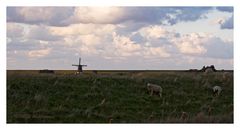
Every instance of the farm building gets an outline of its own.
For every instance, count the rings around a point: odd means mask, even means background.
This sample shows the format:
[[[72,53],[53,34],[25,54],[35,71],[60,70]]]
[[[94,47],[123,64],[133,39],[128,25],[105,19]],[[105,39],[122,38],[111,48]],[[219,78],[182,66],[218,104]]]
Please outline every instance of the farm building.
[[[216,72],[216,70],[214,66],[215,65],[210,65],[212,66],[206,66],[208,67],[202,66],[204,67],[200,70],[203,72]]]

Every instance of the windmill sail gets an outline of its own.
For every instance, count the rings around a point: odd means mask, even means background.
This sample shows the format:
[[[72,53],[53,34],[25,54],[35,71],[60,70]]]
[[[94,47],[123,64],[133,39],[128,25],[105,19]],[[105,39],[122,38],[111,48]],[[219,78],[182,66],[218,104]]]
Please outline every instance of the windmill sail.
[[[78,65],[74,64],[71,65],[73,66],[77,66],[78,68],[78,72],[83,72],[82,67],[86,67],[88,65],[81,65],[81,58],[79,58],[79,64]]]

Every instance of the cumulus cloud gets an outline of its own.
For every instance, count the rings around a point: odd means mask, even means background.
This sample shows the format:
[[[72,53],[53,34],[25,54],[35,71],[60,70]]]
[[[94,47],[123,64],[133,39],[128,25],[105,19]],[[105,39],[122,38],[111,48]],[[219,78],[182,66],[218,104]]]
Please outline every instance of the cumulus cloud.
[[[100,42],[101,38],[93,34],[87,34],[89,35],[84,35],[80,37],[81,41],[87,46],[92,46],[99,45],[101,41]]]
[[[206,52],[206,48],[204,48],[204,45],[207,38],[206,35],[197,33],[190,33],[192,34],[187,34],[182,36],[179,38],[173,39],[174,44],[176,45],[180,52],[185,54],[200,55],[205,53]]]
[[[182,54],[196,56],[206,56],[218,58],[232,58],[230,53],[233,46],[225,42],[221,39],[215,40],[209,35],[204,33],[200,33],[180,34],[174,31],[168,30],[160,26],[149,26],[143,27],[135,32],[132,32],[131,35],[120,35],[115,32],[117,29],[116,27],[105,25],[107,26],[101,26],[98,28],[95,26],[93,26],[92,30],[90,29],[85,32],[72,31],[74,28],[78,30],[77,26],[44,28],[40,26],[31,26],[29,32],[25,36],[28,40],[19,41],[13,39],[8,46],[8,50],[26,49],[26,51],[30,51],[29,56],[33,56],[40,57],[52,52],[49,50],[43,52],[44,48],[56,48],[57,45],[59,49],[66,47],[73,48],[69,51],[78,52],[84,54],[108,57],[130,57],[134,56],[155,57],[159,57],[164,58],[174,56],[173,54]],[[224,53],[214,55],[210,53],[213,46],[219,46],[219,53],[222,48],[226,52]],[[215,44],[217,40],[219,44]],[[137,36],[139,38],[133,38]],[[59,36],[64,38],[58,38]]]
[[[24,34],[24,28],[20,25],[16,23],[7,23],[7,37],[11,38],[15,37],[14,38],[18,37],[22,37]]]
[[[149,25],[151,26],[147,26],[143,27],[138,31],[142,37],[144,37],[149,40],[154,39],[162,39],[167,38],[178,37],[179,35],[178,33],[168,30],[163,27],[158,25],[153,25],[155,26]]]
[[[115,63],[128,63],[134,66],[141,63],[145,60],[149,61],[149,65],[156,68],[160,65],[167,68],[170,63],[176,65],[186,65],[185,60],[189,64],[193,64],[197,63],[199,59],[203,58],[228,60],[233,58],[233,45],[232,41],[227,41],[219,37],[211,35],[207,33],[194,32],[180,33],[170,26],[180,22],[193,21],[207,18],[206,14],[210,12],[213,8],[207,7],[121,7],[76,7],[56,7],[8,7],[7,18],[7,33],[8,39],[7,50],[8,58],[12,61],[19,59],[34,59],[40,59],[50,61],[56,60],[59,63],[64,62],[68,67],[69,60],[76,60],[72,57],[83,57],[93,64],[101,58],[101,65],[110,65],[111,61]],[[231,28],[229,20],[219,19],[216,23],[221,24],[222,28]],[[219,9],[225,12],[229,10]],[[158,61],[164,61],[161,65]],[[186,28],[188,29],[186,22]]]
[[[124,13],[124,9],[121,7],[76,7],[74,11],[72,16],[68,19],[68,22],[73,23],[94,23],[101,24],[116,23],[123,18]]]
[[[172,25],[182,21],[195,21],[202,18],[206,17],[205,15],[208,11],[212,9],[211,7],[193,7],[195,8],[189,7],[75,7],[17,7],[7,7],[7,22],[14,22],[32,24],[42,24],[54,26],[66,26],[71,24],[82,23],[105,24],[117,24],[132,21],[136,23],[146,23],[151,24],[155,23],[162,24],[167,24]]]
[[[162,26],[148,26],[150,27],[145,27],[140,29],[140,33],[141,35],[146,37],[147,39],[158,38],[163,38],[169,34],[169,32],[161,27]]]
[[[176,45],[181,53],[184,54],[193,55],[191,56],[197,55],[200,57],[205,57],[223,59],[229,59],[233,58],[233,42],[231,41],[225,41],[221,39],[221,38],[206,34],[193,33],[191,34],[185,35],[181,37],[182,38],[176,40],[174,44]]]
[[[232,53],[233,48],[232,43],[233,42],[225,41],[218,37],[205,33],[196,33],[180,34],[174,31],[168,30],[160,26],[149,26],[139,29],[138,33],[134,33],[133,37],[134,36],[138,36],[136,40],[142,39],[140,40],[146,42],[140,43],[145,46],[150,47],[155,47],[155,48],[159,47],[163,49],[166,53],[173,54],[177,54],[177,53],[190,56],[206,57],[219,58],[233,58]],[[214,49],[214,45],[217,49],[217,53],[215,53]],[[141,35],[136,35],[139,34]]]
[[[86,35],[90,34],[105,35],[111,33],[116,30],[117,25],[109,24],[85,24],[79,23],[81,24],[74,24],[64,27],[49,27],[49,31],[54,35],[62,36],[66,36],[73,35],[71,36],[78,35]]]
[[[145,55],[142,55],[146,58],[156,58],[154,57],[161,58],[167,58],[171,56],[171,54],[167,52],[165,48],[161,47],[145,47],[143,53]]]
[[[37,50],[33,50],[28,52],[28,56],[32,58],[36,58],[43,57],[47,55],[51,52],[51,49],[49,48],[45,49]]]
[[[141,47],[139,44],[137,44],[130,40],[130,38],[125,36],[120,36],[115,33],[113,33],[113,42],[115,53],[117,53],[119,55],[124,56],[128,56],[137,55],[139,54],[138,51],[140,51]]]
[[[69,16],[71,16],[74,10],[74,8],[72,7],[7,7],[7,22],[13,22],[31,24],[43,24],[57,26],[63,26],[67,24],[65,21]]]
[[[28,26],[30,27],[28,33],[26,35],[27,38],[30,39],[40,40],[47,41],[56,41],[60,39],[61,39],[61,37],[53,34],[49,31],[48,27],[42,26]]]

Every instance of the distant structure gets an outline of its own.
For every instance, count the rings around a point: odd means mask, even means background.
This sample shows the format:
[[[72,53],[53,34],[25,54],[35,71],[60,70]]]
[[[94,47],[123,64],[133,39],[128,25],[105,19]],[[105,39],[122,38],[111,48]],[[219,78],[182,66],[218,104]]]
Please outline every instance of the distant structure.
[[[45,69],[43,70],[39,70],[39,73],[44,73],[52,74],[56,73],[52,70]]]
[[[84,72],[83,71],[82,67],[86,67],[88,65],[81,65],[81,58],[79,58],[79,64],[77,65],[73,64],[72,66],[77,66],[78,68],[78,73]]]
[[[207,72],[205,73],[216,72],[217,71],[214,66],[215,65],[211,65],[209,66],[203,66],[202,69],[198,70],[199,69],[189,69],[188,72]]]
[[[216,72],[217,71],[214,66],[215,65],[210,65],[212,66],[206,66],[208,67],[203,66],[203,68],[199,71],[206,72]]]

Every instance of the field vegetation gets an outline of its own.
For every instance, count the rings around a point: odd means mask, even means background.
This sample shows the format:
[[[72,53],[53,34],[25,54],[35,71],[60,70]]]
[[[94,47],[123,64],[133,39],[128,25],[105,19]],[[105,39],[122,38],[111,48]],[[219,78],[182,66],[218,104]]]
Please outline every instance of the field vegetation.
[[[101,71],[93,72],[89,70],[79,75],[75,75],[73,71],[55,71],[55,74],[39,74],[38,71],[27,71],[7,70],[7,123],[233,123],[233,72],[215,72],[206,74],[202,72],[166,71]],[[155,95],[151,96],[145,87],[147,83],[159,84],[163,89],[162,97]],[[216,85],[221,86],[223,90],[219,96],[212,96],[212,87]]]

